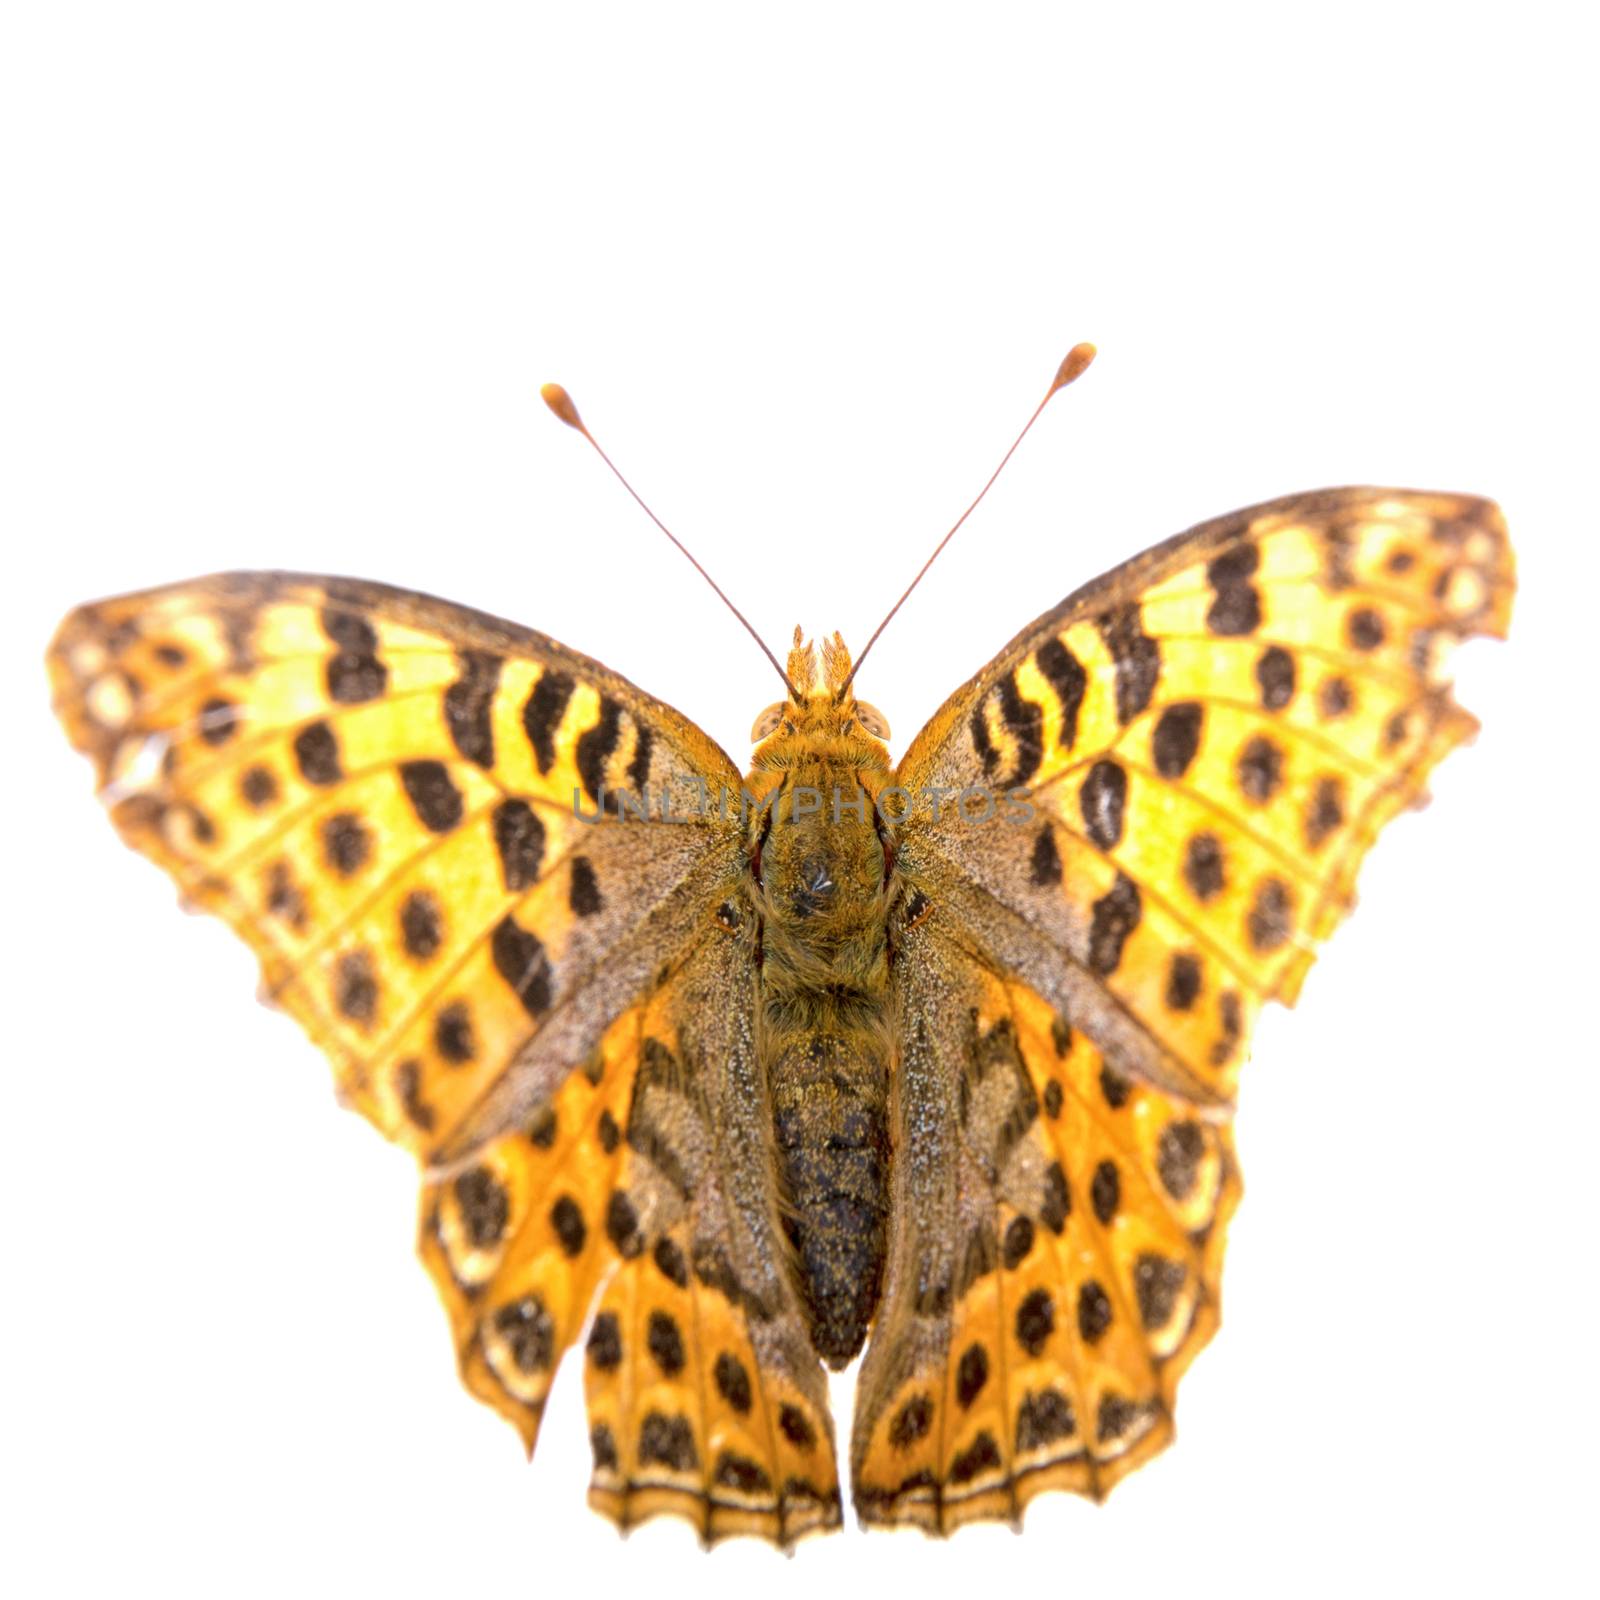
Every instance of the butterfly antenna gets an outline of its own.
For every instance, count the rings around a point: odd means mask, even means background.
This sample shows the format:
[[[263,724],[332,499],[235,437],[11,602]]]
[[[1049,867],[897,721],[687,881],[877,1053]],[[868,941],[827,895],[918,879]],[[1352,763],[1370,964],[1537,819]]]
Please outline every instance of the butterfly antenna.
[[[1054,395],[1081,375],[1095,358],[1096,347],[1089,343],[1081,343],[1074,346],[1062,361],[1049,388],[979,493],[941,540],[915,577],[870,637],[836,695],[836,700],[843,697],[874,644],[959,529],[983,499]]]
[[[547,406],[561,421],[581,434],[649,518],[684,556],[750,634],[784,683],[791,700],[798,703],[802,698],[774,654],[728,596],[687,548],[666,526],[637,492],[589,431],[566,390],[560,384],[550,383],[541,387],[540,394]]]

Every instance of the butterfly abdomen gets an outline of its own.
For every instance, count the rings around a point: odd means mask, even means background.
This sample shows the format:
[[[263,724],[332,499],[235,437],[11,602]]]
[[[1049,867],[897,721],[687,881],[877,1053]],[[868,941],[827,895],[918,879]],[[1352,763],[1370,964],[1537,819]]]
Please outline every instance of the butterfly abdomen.
[[[788,1037],[768,1071],[785,1229],[794,1250],[797,1285],[817,1352],[833,1367],[843,1366],[860,1350],[875,1310],[881,1281],[888,1217],[887,1061],[874,1029],[837,1030],[824,1026]]]
[[[796,772],[774,806],[760,854],[763,921],[761,1042],[770,1102],[780,1199],[793,1255],[794,1278],[816,1350],[831,1366],[842,1366],[860,1350],[876,1308],[885,1252],[889,1205],[887,966],[883,908],[884,854],[869,805],[794,817],[787,801],[801,775]],[[835,777],[826,765],[804,774],[805,784],[831,795]],[[854,792],[855,773],[838,777],[841,786]]]

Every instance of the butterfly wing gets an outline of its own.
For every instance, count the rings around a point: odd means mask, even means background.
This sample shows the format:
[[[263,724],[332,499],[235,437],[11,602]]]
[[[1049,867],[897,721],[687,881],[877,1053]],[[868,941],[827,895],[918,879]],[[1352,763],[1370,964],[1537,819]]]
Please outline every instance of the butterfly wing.
[[[938,817],[922,803],[898,831],[896,865],[907,889],[894,913],[901,1053],[895,1229],[882,1309],[864,1369],[852,1446],[855,1496],[867,1520],[946,1529],[972,1517],[1014,1515],[1032,1494],[1054,1485],[1099,1493],[1169,1439],[1176,1377],[1214,1327],[1223,1230],[1238,1191],[1226,1122],[1251,1025],[1264,1000],[1292,1003],[1320,942],[1349,908],[1358,863],[1386,820],[1421,799],[1428,770],[1477,726],[1452,700],[1442,668],[1451,646],[1469,633],[1505,634],[1513,586],[1512,558],[1498,509],[1465,496],[1344,488],[1273,502],[1200,526],[1136,558],[1041,617],[943,707],[904,756],[896,780],[911,796],[944,790]],[[983,826],[984,795],[1027,789]]]
[[[332,1060],[341,1096],[425,1163],[421,1249],[451,1315],[466,1384],[517,1424],[531,1450],[554,1369],[602,1291],[648,1309],[685,1299],[753,1374],[745,1410],[725,1417],[703,1402],[692,1360],[656,1362],[653,1388],[631,1372],[627,1391],[595,1400],[596,1502],[628,1521],[660,1508],[690,1513],[708,1536],[750,1525],[786,1537],[838,1512],[821,1372],[777,1283],[777,1207],[763,1168],[727,1158],[705,1130],[759,1115],[758,1082],[749,1069],[754,970],[740,886],[745,870],[737,820],[715,803],[739,778],[728,758],[690,722],[602,667],[539,635],[460,607],[372,584],[288,574],[234,574],[87,605],[64,621],[48,657],[58,711],[73,742],[90,756],[118,831],[174,876],[187,900],[228,920],[261,958],[264,992],[296,1017]],[[803,1470],[761,1429],[787,1405],[806,1421],[814,1444]],[[673,1242],[713,1279],[645,1271]],[[654,809],[618,818],[618,790]],[[791,1513],[790,1478],[811,1492]],[[684,1008],[720,996],[714,1018]]]

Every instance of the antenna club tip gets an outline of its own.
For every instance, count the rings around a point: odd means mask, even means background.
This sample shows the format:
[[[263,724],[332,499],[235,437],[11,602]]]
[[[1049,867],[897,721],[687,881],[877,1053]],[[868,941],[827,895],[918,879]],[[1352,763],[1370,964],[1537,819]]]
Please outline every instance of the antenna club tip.
[[[1080,377],[1093,361],[1097,353],[1096,346],[1086,341],[1074,346],[1062,360],[1049,391],[1051,395]]]
[[[547,383],[540,388],[540,396],[552,412],[565,424],[581,432],[586,431],[578,411],[566,390],[561,385],[554,383]]]

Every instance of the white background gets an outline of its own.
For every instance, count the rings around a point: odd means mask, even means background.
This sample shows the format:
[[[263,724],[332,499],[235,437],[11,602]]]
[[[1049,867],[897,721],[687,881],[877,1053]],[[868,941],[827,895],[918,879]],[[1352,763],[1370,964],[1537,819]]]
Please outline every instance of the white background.
[[[1581,8],[897,6],[53,5],[8,6],[1,41],[5,821],[0,1576],[10,1593],[734,1594],[1107,1595],[1580,1588],[1592,1576],[1595,1137],[1593,755],[1596,604],[1593,56],[1571,25]],[[1248,1189],[1229,1257],[1226,1328],[1182,1386],[1179,1443],[1096,1507],[1056,1496],[1035,1504],[1024,1536],[976,1528],[945,1545],[853,1530],[782,1557],[742,1542],[703,1557],[683,1524],[653,1524],[625,1543],[583,1506],[588,1459],[577,1369],[564,1372],[531,1469],[509,1428],[458,1391],[444,1320],[411,1253],[415,1181],[407,1161],[333,1104],[325,1067],[288,1020],[252,1005],[253,961],[221,926],[177,915],[170,885],[116,842],[48,713],[40,656],[56,618],[77,600],[221,568],[279,565],[376,577],[506,613],[597,656],[695,717],[737,757],[776,679],[712,595],[535,395],[558,377],[639,487],[776,645],[797,620],[860,642],[997,460],[1069,343],[1101,346],[885,639],[860,685],[905,742],[951,688],[1068,589],[1179,527],[1262,497],[1349,480],[1490,492],[1510,515],[1523,583],[1512,643],[1468,650],[1459,683],[1485,734],[1439,773],[1429,814],[1396,823],[1368,864],[1361,908],[1314,973],[1298,1011],[1264,1020],[1237,1127]]]

